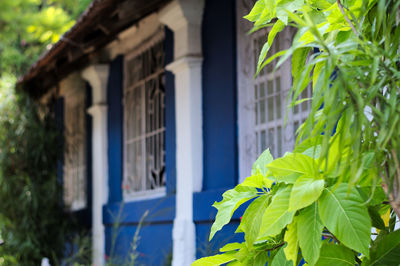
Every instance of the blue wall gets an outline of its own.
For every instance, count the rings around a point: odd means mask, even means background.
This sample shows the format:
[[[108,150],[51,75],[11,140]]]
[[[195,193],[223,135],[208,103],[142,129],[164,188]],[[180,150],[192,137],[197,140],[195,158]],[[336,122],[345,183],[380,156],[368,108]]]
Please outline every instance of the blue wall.
[[[221,246],[229,242],[242,240],[241,236],[232,236],[239,223],[243,210],[239,209],[234,215],[231,223],[218,233],[210,243],[208,239],[210,229],[216,214],[216,209],[212,207],[213,202],[222,200],[222,193],[237,184],[238,176],[237,120],[236,103],[236,45],[235,0],[223,0],[217,1],[207,0],[205,6],[202,31],[203,58],[203,99],[204,167],[203,192],[194,194],[194,219],[196,226],[197,257],[215,254]],[[224,14],[222,19],[221,14]]]
[[[123,88],[123,57],[120,56],[110,63],[110,72],[107,89],[108,97],[108,138],[109,148],[108,152],[109,164],[109,200],[107,205],[103,207],[103,221],[105,225],[106,241],[106,255],[119,259],[118,263],[123,265],[131,249],[135,233],[138,229],[139,221],[145,212],[149,211],[149,215],[145,218],[139,233],[138,247],[139,257],[139,263],[147,265],[164,265],[172,253],[172,228],[175,215],[175,186],[176,182],[175,135],[175,108],[174,75],[166,71],[165,78],[166,133],[165,137],[166,149],[166,178],[167,196],[159,199],[134,201],[123,203],[122,198],[123,154],[123,110],[122,106]],[[166,29],[165,47],[166,65],[173,60],[173,33]],[[118,229],[114,226],[118,224]]]
[[[236,241],[242,238],[238,235],[232,240],[232,234],[236,229],[243,210],[236,211],[232,224],[228,225],[222,232],[216,234],[215,240],[208,244],[208,236],[210,228],[216,213],[216,209],[212,207],[213,203],[222,199],[222,193],[236,184],[238,177],[238,168],[236,95],[236,39],[235,16],[235,0],[222,0],[218,1],[206,0],[202,32],[203,44],[203,107],[204,175],[203,192],[194,194],[194,220],[196,225],[197,255],[204,255],[213,253],[228,241]],[[120,57],[111,63],[108,91],[109,107],[109,141],[110,195],[109,202],[104,208],[104,223],[106,227],[106,252],[108,256],[113,249],[114,254],[127,254],[134,235],[141,217],[147,209],[151,212],[145,220],[144,226],[140,231],[140,240],[138,248],[140,261],[148,265],[163,265],[172,251],[172,227],[175,214],[176,160],[175,105],[174,76],[167,71],[165,88],[166,94],[166,154],[167,196],[159,199],[130,202],[121,205],[122,149],[122,110],[121,102],[122,96],[122,67],[123,59]],[[166,53],[166,65],[173,60],[173,34],[166,29],[165,49]],[[115,222],[121,223],[119,229],[114,231],[113,226]],[[117,239],[114,248],[112,242],[113,238]],[[223,20],[220,14],[224,14]]]
[[[119,202],[122,198],[122,193],[121,189],[122,185],[123,149],[122,151],[123,139],[123,115],[122,102],[123,80],[123,56],[119,56],[110,63],[109,76],[107,85],[108,113],[107,121],[108,125],[108,143],[109,187],[109,202]]]
[[[64,140],[63,136],[64,132],[64,97],[60,97],[56,99],[55,106],[55,118],[59,132],[59,140],[63,151],[64,145]],[[64,157],[64,153],[62,153],[60,157],[60,159],[57,164],[57,179],[62,185],[63,181],[63,171]]]
[[[236,110],[236,39],[235,16],[235,1],[231,0],[220,0],[218,1],[208,0],[205,4],[202,33],[203,49],[203,115],[204,149],[204,175],[203,186],[204,190],[233,187],[237,182],[238,176],[237,128],[236,123],[237,119]]]
[[[148,214],[143,220],[142,227],[139,231],[139,237],[137,250],[140,255],[138,259],[140,264],[149,265],[163,265],[168,261],[168,257],[172,251],[172,222],[175,216],[175,196],[168,196],[160,199],[147,200],[134,202],[109,204],[103,208],[104,217],[103,221],[106,226],[106,252],[107,256],[120,257],[124,260],[129,253],[137,228],[144,213],[148,210]],[[113,223],[119,223],[119,228],[113,227]],[[111,244],[114,237],[115,239],[115,245]]]
[[[166,185],[168,194],[175,194],[176,190],[176,141],[175,118],[175,92],[174,75],[170,72],[166,70],[165,77],[165,104],[166,108],[165,110],[166,132],[165,136],[166,140],[166,173],[167,183]],[[165,33],[165,61],[166,65],[173,61],[173,48],[174,50],[173,34],[170,30],[166,28]]]

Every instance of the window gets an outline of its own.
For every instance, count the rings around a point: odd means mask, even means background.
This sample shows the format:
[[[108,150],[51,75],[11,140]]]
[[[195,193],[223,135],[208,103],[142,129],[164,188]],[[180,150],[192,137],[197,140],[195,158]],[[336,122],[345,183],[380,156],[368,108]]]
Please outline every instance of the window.
[[[67,207],[72,210],[79,210],[85,208],[87,203],[86,194],[86,134],[85,130],[86,124],[85,118],[86,116],[84,91],[80,92],[76,91],[75,93],[71,94],[66,97],[65,112],[65,149],[64,172],[64,202]]]
[[[287,97],[292,83],[290,61],[285,62],[277,71],[273,72],[274,65],[270,64],[263,69],[260,74],[254,77],[259,54],[268,34],[268,29],[263,29],[250,35],[246,34],[251,28],[251,23],[245,21],[241,18],[248,13],[253,5],[252,0],[238,0],[238,38],[238,91],[239,137],[240,175],[241,181],[250,174],[252,164],[265,149],[269,148],[274,157],[282,156],[286,152],[292,150],[296,141],[295,132],[304,121],[307,116],[310,105],[309,101],[305,101],[291,110],[287,113]],[[269,52],[268,56],[290,46],[294,31],[286,29],[278,35]],[[309,98],[312,90],[309,88],[303,91],[301,98]],[[285,124],[285,114],[287,119]]]
[[[124,171],[123,190],[125,199],[136,199],[142,196],[154,195],[165,192],[165,121],[164,56],[164,34],[161,32],[151,38],[149,42],[143,45],[127,56],[125,62],[125,79],[123,100],[124,106]]]

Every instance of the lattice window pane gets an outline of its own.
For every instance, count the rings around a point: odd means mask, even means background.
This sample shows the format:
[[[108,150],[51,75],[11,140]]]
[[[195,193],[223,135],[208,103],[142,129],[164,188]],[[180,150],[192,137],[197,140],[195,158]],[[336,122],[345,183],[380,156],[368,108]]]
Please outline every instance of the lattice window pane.
[[[286,66],[282,66],[277,70],[273,71],[275,66],[273,62],[262,70],[258,76],[253,80],[254,88],[254,127],[256,142],[256,150],[259,155],[265,148],[269,148],[275,157],[284,155],[283,153],[293,148],[295,141],[295,132],[303,121],[307,117],[310,103],[306,101],[296,107],[288,113],[286,113],[287,97],[290,87],[290,82],[286,82],[291,79],[290,74],[290,68]],[[253,62],[257,63],[259,54],[267,36],[267,30],[262,30],[252,35]],[[267,57],[277,52],[285,47],[285,37],[289,36],[287,31],[277,37],[268,53]],[[303,99],[311,97],[311,89],[307,88],[299,97]],[[285,113],[287,120],[285,125]],[[281,81],[286,78],[285,82]]]
[[[69,95],[69,97],[66,101],[65,124],[65,138],[66,142],[65,151],[64,174],[64,204],[72,210],[78,210],[86,207],[87,202],[86,195],[86,154],[85,111],[85,98],[83,93],[79,92],[74,95]]]
[[[143,192],[154,191],[165,187],[165,101],[164,54],[163,43],[164,37],[163,33],[158,33],[150,43],[140,48],[131,55],[127,57],[125,65],[124,108],[124,179],[123,185],[125,198],[135,197]]]

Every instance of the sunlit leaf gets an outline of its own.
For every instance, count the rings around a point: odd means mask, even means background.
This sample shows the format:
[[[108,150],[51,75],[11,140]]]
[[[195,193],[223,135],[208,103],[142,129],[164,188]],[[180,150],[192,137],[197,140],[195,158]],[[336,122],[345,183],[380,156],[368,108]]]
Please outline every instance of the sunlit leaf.
[[[322,222],[336,237],[343,244],[357,251],[362,253],[368,257],[369,255],[369,250],[371,227],[371,223],[366,206],[363,203],[362,199],[357,190],[353,189],[348,193],[348,185],[342,182],[336,189],[333,187],[325,188],[321,196],[318,201],[319,211]]]
[[[318,199],[322,192],[324,188],[324,180],[320,178],[314,178],[303,175],[297,179],[293,186],[292,191],[290,197],[289,210],[294,211],[306,207],[310,205]]]
[[[258,239],[262,239],[269,236],[274,236],[280,233],[284,227],[292,221],[295,212],[288,211],[289,205],[289,200],[291,191],[291,187],[287,187],[287,188],[277,193],[272,199],[271,203],[263,214],[261,226]]]
[[[287,260],[292,261],[294,265],[297,265],[297,259],[299,246],[298,237],[298,230],[296,218],[292,223],[287,226],[287,230],[285,233],[284,240],[287,244],[285,248],[284,247],[284,252]]]
[[[306,208],[300,211],[296,219],[297,220],[299,244],[303,255],[306,261],[311,265],[315,265],[315,264],[319,257],[321,245],[322,245],[321,234],[323,227],[324,227],[319,217],[318,207],[317,203],[313,203],[313,204]]]
[[[257,189],[250,187],[245,187],[238,185],[233,189],[226,191],[223,195],[223,200],[219,202],[215,202],[213,205],[218,211],[216,216],[215,221],[212,226],[209,239],[211,240],[217,231],[218,232],[225,225],[229,222],[231,218],[233,213],[240,205],[249,200],[257,196]]]
[[[330,244],[328,243],[324,243],[321,249],[320,256],[316,264],[316,266],[325,266],[329,265],[336,266],[354,266],[355,264],[355,257],[353,252],[349,249],[341,245]]]

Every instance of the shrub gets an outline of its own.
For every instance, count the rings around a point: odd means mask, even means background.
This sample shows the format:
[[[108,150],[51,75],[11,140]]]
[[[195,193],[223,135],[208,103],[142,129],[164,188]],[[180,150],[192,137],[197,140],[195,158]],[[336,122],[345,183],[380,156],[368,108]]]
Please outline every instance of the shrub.
[[[313,89],[310,115],[300,129],[294,151],[274,160],[267,149],[255,163],[251,175],[243,183],[224,193],[222,201],[214,204],[218,211],[209,239],[230,220],[232,214],[242,203],[253,199],[244,214],[236,233],[244,233],[244,243],[230,243],[221,249],[222,254],[197,260],[193,265],[217,265],[227,263],[233,265],[296,265],[303,259],[310,265],[397,265],[400,261],[400,230],[395,230],[396,215],[400,217],[400,93],[400,69],[399,46],[400,42],[399,11],[400,2],[392,0],[355,0],[287,1],[258,0],[246,18],[254,23],[254,30],[270,26],[269,37],[261,52],[258,64],[258,71],[273,60],[277,60],[276,69],[291,56],[293,84],[290,94],[292,101],[290,108],[299,103],[298,96],[311,82]],[[266,58],[275,36],[287,26],[297,27],[297,31],[291,47]],[[371,239],[371,230],[377,232]]]

